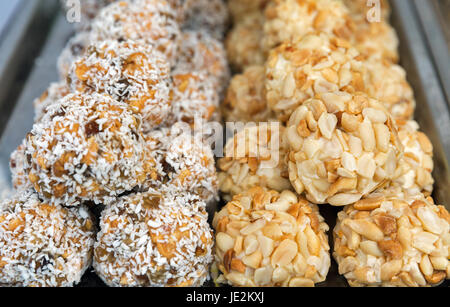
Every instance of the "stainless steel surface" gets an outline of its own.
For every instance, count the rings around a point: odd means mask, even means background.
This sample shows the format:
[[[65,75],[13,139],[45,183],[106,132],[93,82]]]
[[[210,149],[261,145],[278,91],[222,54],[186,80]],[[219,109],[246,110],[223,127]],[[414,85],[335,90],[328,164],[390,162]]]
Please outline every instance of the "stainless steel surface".
[[[0,46],[0,81],[2,85],[0,88],[0,105],[2,108],[5,103],[4,99],[7,94],[9,86],[7,86],[13,82],[13,75],[16,73],[20,66],[20,61],[14,61],[15,56],[18,54],[18,51],[26,35],[27,30],[38,10],[38,2],[31,1],[29,2],[22,2],[20,8],[17,10],[20,10],[15,17],[21,21],[19,22],[12,22],[8,27],[8,31],[2,34]]]
[[[445,27],[442,27],[441,19],[439,14],[445,14],[445,12],[440,12],[436,10],[437,1],[432,1],[414,0],[414,5],[416,9],[417,15],[425,34],[426,41],[429,49],[432,55],[434,64],[438,73],[447,101],[450,101],[450,58],[448,44],[445,33]],[[445,25],[449,25],[447,22]]]
[[[442,30],[443,29],[446,36],[447,43],[449,51],[450,51],[450,1],[448,0],[435,0],[434,4],[436,12],[437,12],[441,26]]]
[[[434,195],[438,203],[445,204],[449,209],[450,201],[450,175],[448,162],[450,158],[450,115],[443,88],[433,61],[433,55],[427,44],[426,33],[418,16],[417,9],[412,0],[392,0],[393,11],[392,22],[398,32],[401,42],[401,64],[407,71],[409,80],[414,88],[417,100],[417,107],[416,118],[425,133],[429,135],[435,147],[435,171],[436,187]],[[14,111],[8,119],[4,132],[0,121],[0,133],[3,132],[0,142],[0,180],[10,181],[9,166],[9,156],[33,125],[33,108],[32,101],[42,93],[52,81],[57,81],[56,59],[72,32],[72,28],[65,20],[63,14],[59,14],[52,24],[52,30],[48,35],[46,41],[42,40],[43,49],[25,83],[17,99],[7,102],[15,105]],[[347,286],[345,279],[338,274],[334,260],[326,282],[318,285],[323,287],[330,286],[336,287]],[[320,211],[333,230],[337,213],[340,209],[329,206],[321,206]],[[81,286],[102,286],[103,284],[94,274],[88,273],[83,279]],[[8,109],[0,95],[0,115]],[[0,66],[0,80],[8,79],[9,75],[5,75]],[[15,60],[19,64],[27,58],[23,54]],[[0,92],[7,90],[4,83],[0,83]],[[18,49],[20,43],[10,47]],[[11,41],[16,43],[21,41],[17,39]],[[443,286],[449,286],[447,281]]]
[[[0,1],[0,39],[7,27],[10,23],[11,19],[15,16],[16,11],[20,6],[22,1],[25,1],[23,0],[11,0],[7,1]]]
[[[28,77],[36,59],[45,43],[50,28],[55,15],[58,9],[58,4],[57,0],[26,0],[20,2],[13,17],[2,35],[0,42],[0,133],[2,131],[17,100]]]

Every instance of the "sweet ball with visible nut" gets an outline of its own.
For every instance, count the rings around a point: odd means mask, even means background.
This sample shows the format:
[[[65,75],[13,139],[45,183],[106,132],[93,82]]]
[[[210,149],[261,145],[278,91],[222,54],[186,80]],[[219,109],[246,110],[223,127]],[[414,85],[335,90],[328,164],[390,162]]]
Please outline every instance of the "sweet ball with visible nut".
[[[349,42],[324,33],[314,33],[305,36],[298,40],[285,43],[270,52],[266,65],[266,95],[268,107],[277,115],[279,120],[286,122],[294,110],[309,98],[313,98],[317,94],[341,91],[352,93],[366,90],[365,67],[359,56],[358,52]]]
[[[203,201],[207,202],[215,200],[218,195],[218,184],[214,156],[213,152],[210,146],[197,135],[192,135],[189,130],[184,130],[182,124],[178,123],[171,128],[164,128],[153,131],[145,136],[146,142],[147,165],[150,165],[151,171],[147,173],[147,178],[144,184],[144,190],[153,188],[157,189],[167,187],[183,192],[189,192],[198,195]]]
[[[288,163],[290,179],[297,193],[306,193],[306,197],[312,202],[318,204],[324,204],[328,203],[334,206],[342,206],[356,202],[364,196],[392,180],[403,151],[397,132],[396,126],[388,113],[378,101],[368,97],[364,94],[351,94],[340,92],[321,94],[307,101],[293,113],[287,125],[286,134],[290,148]]]
[[[391,114],[394,119],[407,120],[411,119],[413,117],[416,105],[413,89],[407,80],[405,70],[400,66],[386,60],[378,60],[370,59],[364,62],[367,69],[367,73],[366,92],[371,96],[379,100]]]
[[[285,137],[284,132],[285,128],[277,123],[261,123],[257,126],[246,127],[227,142],[224,152],[226,156],[218,161],[219,175],[219,186],[224,198],[230,200],[234,195],[242,193],[253,187],[258,186],[271,189],[278,191],[288,190],[292,189],[289,179],[289,175],[286,160],[289,145]]]
[[[387,1],[382,1],[382,8],[380,16],[372,13],[378,11],[376,7],[370,7],[366,6],[371,12],[366,12],[364,8],[357,8],[357,6],[361,6],[363,1],[346,0],[346,5],[350,2],[354,2],[354,4],[350,4],[349,6],[354,26],[351,37],[351,41],[364,57],[377,60],[387,60],[394,63],[398,62],[399,58],[398,50],[399,44],[399,40],[395,29],[390,25],[388,20],[390,12],[388,5],[386,5]]]
[[[402,188],[407,194],[412,195],[423,193],[428,197],[433,191],[434,180],[432,174],[434,168],[433,155],[433,145],[427,136],[423,132],[419,131],[419,126],[417,122],[410,120],[411,121],[398,120],[396,121],[398,128],[398,135],[404,149],[404,154],[399,162],[392,185]]]
[[[128,105],[117,101],[107,95],[97,94],[88,95],[80,93],[76,93],[67,96],[47,109],[47,113],[40,122],[35,124],[27,137],[25,150],[26,160],[25,172],[39,195],[46,201],[67,206],[74,206],[86,201],[92,201],[98,204],[108,204],[122,193],[130,191],[144,182],[146,176],[145,155],[145,142],[141,133],[141,117],[134,114]]]
[[[95,229],[87,208],[83,207],[75,208],[65,208],[58,205],[42,202],[34,191],[28,190],[19,193],[9,200],[5,200],[0,203],[0,284],[4,286],[33,287],[70,287],[77,284],[91,263],[95,238]]]
[[[261,47],[261,42],[263,38],[264,15],[258,11],[247,15],[240,20],[229,32],[226,38],[225,43],[228,59],[230,65],[234,71],[242,71],[247,67],[253,65],[263,65],[266,59],[266,56]]]
[[[412,287],[436,285],[449,277],[450,268],[448,260],[450,243],[450,234],[449,230],[450,216],[445,207],[435,205],[430,197],[426,198],[419,194],[413,197],[407,195],[396,189],[390,189],[372,194],[350,206],[345,207],[343,211],[338,214],[338,219],[334,234],[334,256],[339,266],[339,273],[345,276],[351,286],[389,286]]]
[[[100,224],[101,230],[98,235],[95,246],[94,267],[96,272],[106,284],[111,286],[132,287],[166,286],[175,287],[201,286],[207,279],[212,258],[213,238],[212,231],[207,221],[207,215],[204,209],[205,204],[196,197],[188,193],[171,195],[149,192],[141,194],[133,194],[119,199],[102,213]]]
[[[168,61],[172,64],[176,61],[178,48],[180,40],[180,28],[178,22],[178,14],[168,2],[164,0],[134,0],[132,1],[118,1],[103,9],[92,23],[92,28],[91,33],[93,41],[115,40],[119,41],[130,40],[136,41],[141,40],[147,45],[151,46],[166,56]]]
[[[354,25],[351,37],[351,41],[355,46],[365,57],[373,59],[377,61],[382,60],[387,60],[391,62],[397,62],[399,58],[398,51],[399,41],[395,29],[389,23],[389,19],[391,12],[389,1],[385,0],[369,3],[365,0],[344,0],[343,2],[347,7]]]
[[[265,94],[265,87],[264,83],[265,79],[265,71],[264,66],[250,66],[246,68],[242,74],[237,74],[232,78],[225,97],[222,107],[223,116],[226,122],[265,122],[275,117],[274,116],[267,106]]]
[[[253,287],[266,286],[282,286],[299,287],[312,286],[325,280],[330,266],[330,259],[327,232],[329,228],[320,214],[317,206],[309,203],[302,197],[298,197],[290,191],[277,192],[255,187],[242,194],[236,196],[219,212],[214,217],[213,225],[216,231],[215,266],[221,273],[215,282],[237,286]]]
[[[171,112],[171,88],[170,67],[163,55],[150,46],[138,42],[130,41],[119,42],[110,40],[91,45],[83,56],[76,61],[72,67],[68,80],[73,91],[80,91],[88,94],[97,92],[107,94],[119,101],[124,102],[130,106],[134,112],[142,115],[143,131],[148,131],[160,126]]]
[[[351,38],[353,29],[353,21],[347,8],[340,0],[305,0],[301,1],[295,0],[274,0],[269,2],[265,11],[265,16],[263,48],[266,52],[284,42],[297,40],[307,34],[317,32],[323,32],[347,40]]]

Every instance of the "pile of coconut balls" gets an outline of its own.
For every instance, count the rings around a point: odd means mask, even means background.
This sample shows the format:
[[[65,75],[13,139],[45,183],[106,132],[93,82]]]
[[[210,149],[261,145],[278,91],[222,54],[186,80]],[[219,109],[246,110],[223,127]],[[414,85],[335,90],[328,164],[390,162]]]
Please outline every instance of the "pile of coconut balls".
[[[60,56],[58,65],[61,81],[52,84],[42,96],[34,102],[36,113],[34,126],[21,145],[12,155],[10,164],[15,192],[11,199],[3,201],[0,208],[0,284],[11,286],[72,286],[78,283],[91,264],[99,277],[109,286],[201,286],[209,277],[209,268],[213,258],[213,233],[208,223],[207,204],[218,200],[218,183],[213,152],[203,138],[190,132],[197,122],[207,122],[219,118],[219,102],[226,88],[230,74],[222,41],[228,20],[228,11],[224,2],[204,0],[197,1],[157,0],[102,1],[82,0],[83,16],[76,33]],[[91,208],[104,209],[98,218],[90,213]]]

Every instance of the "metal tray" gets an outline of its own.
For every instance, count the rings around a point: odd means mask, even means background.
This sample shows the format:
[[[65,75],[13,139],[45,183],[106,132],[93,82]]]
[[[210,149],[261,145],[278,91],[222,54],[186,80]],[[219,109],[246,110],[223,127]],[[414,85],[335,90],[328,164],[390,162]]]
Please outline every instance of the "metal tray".
[[[23,1],[7,34],[0,39],[0,193],[2,185],[9,185],[10,178],[9,165],[9,157],[32,127],[34,115],[32,101],[46,89],[50,82],[59,80],[56,68],[56,60],[68,39],[73,35],[73,28],[66,20],[63,14],[58,8],[58,0],[34,0]],[[434,196],[437,203],[444,204],[450,210],[450,173],[449,169],[450,153],[450,114],[446,93],[449,89],[445,80],[445,76],[435,63],[442,61],[443,55],[448,57],[448,50],[438,49],[443,44],[434,44],[428,34],[433,31],[432,25],[426,21],[434,18],[430,15],[424,17],[424,13],[434,14],[431,8],[434,1],[411,0],[390,0],[393,7],[392,23],[398,32],[400,40],[401,65],[407,70],[408,78],[414,89],[417,101],[416,119],[425,133],[430,137],[435,149],[435,170],[433,174],[436,180]],[[343,287],[348,285],[343,277],[339,276],[336,263],[333,261],[327,280],[317,286],[324,287]],[[331,228],[334,229],[337,212],[341,209],[323,205],[320,210]],[[80,287],[100,287],[105,286],[94,273],[88,272],[83,278]],[[449,286],[450,282],[446,281],[440,286]]]

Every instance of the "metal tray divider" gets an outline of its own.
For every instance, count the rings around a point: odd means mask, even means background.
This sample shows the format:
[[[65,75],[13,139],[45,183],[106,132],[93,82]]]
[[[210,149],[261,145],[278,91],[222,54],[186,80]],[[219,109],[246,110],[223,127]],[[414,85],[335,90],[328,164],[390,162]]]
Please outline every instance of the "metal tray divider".
[[[444,32],[442,26],[439,21],[439,17],[436,11],[437,1],[433,1],[413,0],[417,15],[421,23],[421,25],[426,35],[426,41],[427,39],[429,49],[433,56],[435,67],[439,75],[442,87],[446,95],[447,104],[450,108],[450,59],[448,47]]]
[[[15,104],[32,69],[37,56],[45,44],[52,21],[58,9],[58,3],[54,0],[23,0],[18,6],[10,23],[2,34],[0,45],[0,111],[0,133],[2,133],[8,118]]]

